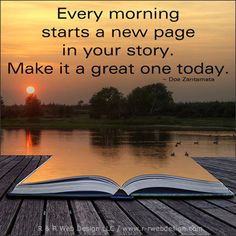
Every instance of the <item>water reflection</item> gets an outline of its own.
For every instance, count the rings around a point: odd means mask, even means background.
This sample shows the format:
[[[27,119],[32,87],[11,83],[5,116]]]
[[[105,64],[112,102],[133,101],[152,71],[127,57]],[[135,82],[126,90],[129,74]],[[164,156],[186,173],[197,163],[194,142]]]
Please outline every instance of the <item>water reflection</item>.
[[[137,130],[135,131],[130,131],[128,134],[128,142],[131,146],[132,151],[135,156],[140,157],[144,156],[149,158],[154,157],[154,158],[159,157],[160,160],[169,156],[170,148],[168,144],[171,140],[171,134],[170,132],[162,131],[157,132],[154,130]]]
[[[49,154],[59,156],[57,157],[70,155],[74,156],[83,155],[85,159],[87,155],[91,155],[98,156],[99,160],[107,162],[110,160],[118,159],[125,156],[134,156],[140,162],[142,158],[145,161],[157,158],[161,160],[173,156],[175,157],[182,156],[187,152],[191,156],[213,156],[230,157],[235,156],[235,139],[234,132],[212,131],[160,131],[156,129],[140,129],[134,130],[112,129],[95,129],[91,130],[72,130],[68,131],[60,130],[3,130],[1,137],[1,154]]]
[[[27,156],[29,154],[31,154],[32,150],[32,145],[33,147],[32,142],[32,136],[30,132],[31,131],[26,131],[26,152]]]
[[[125,133],[121,131],[123,130],[117,129],[95,129],[90,131],[91,144],[97,146],[109,147],[113,146],[117,146],[121,144],[122,142],[122,138],[124,134]]]
[[[2,144],[3,140],[3,131],[4,130],[0,129],[0,146]],[[1,152],[0,151],[0,153],[1,153]]]
[[[132,175],[137,175],[151,169],[152,172],[145,174],[156,173],[166,173],[179,176],[184,176],[188,177],[193,175],[197,178],[204,177],[204,173],[198,172],[193,164],[190,157],[194,156],[221,157],[235,157],[235,141],[234,132],[210,131],[160,131],[156,129],[134,130],[107,129],[89,130],[72,130],[68,131],[62,130],[3,130],[1,141],[1,154],[12,155],[52,155],[52,165],[45,168],[43,174],[44,178],[57,174],[58,170],[62,172],[62,175],[67,176],[71,174],[71,170],[78,175],[94,174],[101,175],[105,174],[112,179],[120,178],[120,183]],[[189,158],[185,156],[185,152],[189,153]]]
[[[161,131],[157,132],[154,130],[135,130],[137,131],[132,131],[128,133],[129,143],[139,146],[140,144],[143,145],[149,145],[149,146],[154,144],[159,147],[165,147],[167,143],[168,142],[172,139],[171,134],[170,132],[166,131]]]
[[[168,156],[169,150],[169,146],[167,145],[171,140],[171,133],[163,131],[157,132],[154,130],[133,130],[111,129],[95,129],[90,131],[90,141],[91,145],[96,146],[96,151],[101,153],[104,156],[111,156],[118,155],[119,150],[122,146],[129,145],[131,150],[135,156],[139,157],[140,156],[157,157],[164,158]]]
[[[40,145],[41,131],[42,130],[25,130],[26,144],[26,154],[32,154],[32,147],[35,146]]]

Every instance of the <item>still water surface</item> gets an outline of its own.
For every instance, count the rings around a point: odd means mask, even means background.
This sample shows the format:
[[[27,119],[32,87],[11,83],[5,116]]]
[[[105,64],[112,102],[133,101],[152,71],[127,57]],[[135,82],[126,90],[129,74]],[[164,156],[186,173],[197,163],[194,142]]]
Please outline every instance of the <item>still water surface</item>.
[[[131,177],[143,174],[159,173],[190,178],[199,179],[212,180],[208,173],[192,161],[190,157],[235,157],[235,137],[233,132],[207,131],[160,131],[155,129],[139,130],[104,129],[96,130],[74,130],[70,131],[54,130],[3,130],[1,137],[1,154],[7,154],[12,155],[16,154],[41,155],[52,155],[54,159],[50,159],[49,163],[34,174],[30,179],[31,182],[78,175],[96,175],[105,176],[114,180],[121,185]]]
[[[137,156],[141,159],[150,158],[156,158],[160,159],[167,158],[174,153],[174,157],[183,156],[187,153],[190,156],[197,157],[195,156],[218,157],[235,157],[235,139],[234,132],[228,131],[160,131],[155,129],[137,130],[104,129],[92,130],[74,130],[70,131],[56,130],[26,130],[20,129],[18,130],[3,130],[1,137],[1,154],[49,154],[57,157],[66,156],[84,156],[84,158],[92,155],[107,159],[107,161],[116,159],[123,156]]]

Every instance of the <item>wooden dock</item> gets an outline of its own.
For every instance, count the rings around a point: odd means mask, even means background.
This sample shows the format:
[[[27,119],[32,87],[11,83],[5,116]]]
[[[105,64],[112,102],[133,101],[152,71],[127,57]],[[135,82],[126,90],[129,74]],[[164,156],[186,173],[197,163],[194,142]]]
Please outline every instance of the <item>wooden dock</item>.
[[[194,235],[236,235],[236,197],[229,199],[174,199],[153,199],[123,200],[83,200],[69,199],[65,200],[49,199],[11,199],[7,198],[6,193],[12,189],[16,184],[25,177],[46,160],[49,156],[0,156],[0,235],[68,235],[80,234],[89,235]],[[236,192],[236,159],[224,158],[195,158],[199,163],[219,179],[234,192]]]

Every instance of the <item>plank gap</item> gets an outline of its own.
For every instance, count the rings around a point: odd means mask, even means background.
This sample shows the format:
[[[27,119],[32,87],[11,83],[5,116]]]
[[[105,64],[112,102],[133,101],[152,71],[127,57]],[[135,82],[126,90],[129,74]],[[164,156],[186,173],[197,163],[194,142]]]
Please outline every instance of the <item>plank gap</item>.
[[[151,211],[152,213],[153,214],[161,221],[166,225],[171,228],[173,228],[168,222],[164,221],[161,217],[156,214],[154,214],[156,213]],[[137,200],[143,207],[150,211],[150,209],[141,202],[138,200]],[[173,229],[173,232],[177,235],[181,235],[179,231],[178,233],[178,231]]]
[[[42,230],[41,235],[45,235],[46,220],[46,212],[47,200],[44,200],[43,210],[42,223]]]
[[[21,200],[13,217],[12,218],[12,219],[7,230],[7,231],[6,235],[10,235],[12,231],[14,225],[18,214],[22,205],[23,201],[24,200]]]
[[[235,211],[231,211],[229,207],[225,207],[220,205],[220,204],[215,203],[210,200],[205,199],[207,200],[206,201],[213,205],[215,205],[217,207],[227,211],[235,215],[236,215],[236,212]],[[215,200],[217,200],[216,198]],[[221,200],[220,198],[219,200]],[[235,205],[236,207],[236,204]]]
[[[202,228],[206,231],[211,235],[214,235],[215,233],[206,227],[202,225],[201,225],[192,218],[189,217],[185,215],[181,212],[179,211],[171,205],[167,203],[164,201],[162,200],[164,199],[157,199],[164,204],[169,207],[173,210],[175,211],[184,217],[191,221],[195,224]],[[181,201],[183,200],[178,200]]]
[[[0,197],[0,201],[6,196],[8,192],[12,187],[12,186],[17,184],[16,182],[17,180],[28,166],[30,164],[31,160],[29,160],[26,164],[21,171],[21,172],[18,173],[13,180],[5,190],[2,194],[1,192],[2,196]],[[16,166],[20,164],[24,161],[25,161],[24,157],[19,163],[18,161],[18,164],[14,166],[11,170],[15,168]],[[10,173],[10,172],[11,171],[7,172],[5,176]],[[3,175],[2,179],[4,177]]]
[[[144,230],[143,231],[141,226],[139,226],[139,224],[134,220],[136,219],[131,218],[133,217],[129,215],[127,211],[126,211],[124,207],[123,207],[116,201],[115,201],[118,206],[127,216],[130,220],[140,231],[143,235],[147,235],[147,234]]]
[[[109,229],[109,225],[106,221],[104,216],[103,216],[101,212],[97,206],[92,199],[91,202],[97,213],[105,227],[105,228]],[[114,233],[112,231],[108,230],[107,231],[109,235],[114,235]]]
[[[74,232],[77,236],[79,234],[76,221],[72,206],[70,200],[67,200],[68,208],[69,208],[69,212],[71,219],[72,225],[74,228]]]
[[[226,220],[218,216],[217,215],[210,212],[208,211],[211,209],[215,209],[219,208],[224,211],[229,212],[227,211],[223,208],[223,209],[208,202],[210,204],[214,206],[210,208],[204,208],[198,207],[191,203],[192,202],[184,201],[188,204],[205,213],[211,216],[217,220],[221,221],[222,222],[223,222],[231,227],[234,227],[232,228],[236,229],[236,226],[231,224]],[[231,212],[228,213],[232,214]]]

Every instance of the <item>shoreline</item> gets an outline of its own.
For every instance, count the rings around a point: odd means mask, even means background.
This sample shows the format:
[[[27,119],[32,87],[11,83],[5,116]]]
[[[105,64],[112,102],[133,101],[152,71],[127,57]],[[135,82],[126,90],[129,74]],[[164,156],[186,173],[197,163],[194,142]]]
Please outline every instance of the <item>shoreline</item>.
[[[60,118],[43,118],[35,120],[29,120],[25,118],[11,119],[1,119],[1,128],[4,129],[61,129],[85,129],[108,128],[118,128],[141,129],[145,128],[165,130],[187,130],[224,131],[235,131],[235,122],[234,118],[189,118],[163,117],[135,117],[127,119],[114,120],[102,119],[92,119],[87,116],[80,116],[82,117]]]

